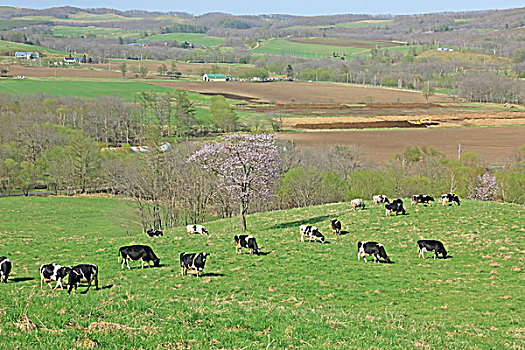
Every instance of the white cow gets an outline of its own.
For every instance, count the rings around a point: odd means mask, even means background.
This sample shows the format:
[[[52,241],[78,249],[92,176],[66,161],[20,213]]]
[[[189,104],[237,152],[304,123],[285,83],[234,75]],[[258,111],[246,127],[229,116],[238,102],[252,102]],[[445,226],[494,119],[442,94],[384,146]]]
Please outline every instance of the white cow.
[[[208,235],[209,234],[207,230],[201,225],[187,225],[187,231],[188,235],[194,234],[204,234]]]

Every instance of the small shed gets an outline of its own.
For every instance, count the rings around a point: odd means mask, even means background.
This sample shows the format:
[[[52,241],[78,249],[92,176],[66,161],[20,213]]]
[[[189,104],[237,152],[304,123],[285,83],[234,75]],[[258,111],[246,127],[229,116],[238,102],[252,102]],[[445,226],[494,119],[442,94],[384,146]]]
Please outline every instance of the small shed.
[[[227,79],[226,75],[222,74],[204,74],[203,79],[205,81],[227,81]]]

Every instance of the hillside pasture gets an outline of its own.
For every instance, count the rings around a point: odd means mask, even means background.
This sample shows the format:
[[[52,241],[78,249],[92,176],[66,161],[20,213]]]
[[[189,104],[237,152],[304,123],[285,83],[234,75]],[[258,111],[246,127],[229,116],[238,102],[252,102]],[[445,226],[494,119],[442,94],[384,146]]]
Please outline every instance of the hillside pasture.
[[[125,31],[119,28],[108,28],[90,26],[86,27],[58,26],[54,26],[51,30],[54,36],[58,36],[74,38],[81,38],[93,36],[108,38],[115,38],[119,37],[126,38],[135,38],[141,35],[137,32],[133,32]]]
[[[351,55],[360,52],[364,52],[368,50],[360,47],[324,45],[313,43],[294,42],[287,39],[271,39],[263,41],[259,41],[257,47],[252,50],[252,52],[262,54],[276,55],[300,57],[331,57],[335,51],[340,55]]]
[[[0,51],[35,51],[42,52],[50,54],[59,55],[63,55],[67,56],[69,54],[57,50],[51,49],[36,45],[32,45],[0,40]]]
[[[234,254],[233,234],[238,233],[238,218],[206,222],[210,236],[186,235],[185,226],[166,231],[164,236],[152,239],[140,232],[132,217],[133,208],[117,199],[64,197],[34,198],[0,198],[0,211],[4,214],[0,223],[1,253],[13,261],[13,270],[8,283],[0,285],[4,297],[0,300],[1,328],[4,348],[58,349],[79,348],[208,349],[212,348],[247,349],[319,348],[336,349],[386,348],[391,349],[424,348],[518,348],[522,345],[524,301],[522,295],[524,261],[523,240],[524,206],[496,203],[463,201],[460,207],[407,206],[408,215],[385,217],[383,205],[374,206],[367,200],[367,209],[354,211],[344,203],[252,215],[248,217],[249,232],[257,238],[262,255]],[[94,263],[100,267],[100,289],[83,294],[84,286],[74,295],[39,287],[38,266],[50,262],[65,264]],[[161,260],[161,268],[140,269],[140,262],[133,262],[131,270],[122,270],[117,260],[118,247],[132,244],[149,244]],[[356,259],[358,241],[374,240],[383,243],[394,264],[376,264]],[[211,253],[201,279],[190,275],[181,277],[178,256],[182,251]],[[452,258],[434,260],[429,252],[424,260],[417,258],[417,239],[440,239]],[[327,237],[328,244],[299,242],[299,224],[315,224]],[[343,224],[343,235],[330,235],[329,220],[338,217]]]

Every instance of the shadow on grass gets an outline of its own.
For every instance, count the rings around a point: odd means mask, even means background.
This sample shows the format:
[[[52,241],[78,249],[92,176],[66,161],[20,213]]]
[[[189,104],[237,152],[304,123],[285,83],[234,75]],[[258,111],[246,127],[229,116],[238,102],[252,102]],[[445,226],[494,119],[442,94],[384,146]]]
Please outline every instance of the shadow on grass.
[[[15,283],[27,281],[34,280],[36,279],[32,277],[21,277],[17,278],[11,278],[7,280]]]
[[[271,226],[270,229],[280,229],[292,227],[296,227],[299,228],[299,226],[305,224],[312,225],[326,220],[332,216],[330,215],[322,215],[324,216],[319,216],[307,219],[303,219],[289,222],[282,223],[275,225]]]
[[[261,252],[261,251],[256,255],[260,255],[265,256],[270,254],[272,252]]]
[[[344,230],[340,231],[339,235],[345,235],[349,233],[349,231],[342,231]],[[338,236],[337,233],[336,236]]]
[[[159,264],[159,266],[155,266],[151,265],[149,266],[146,264],[145,264],[143,269],[140,265],[136,266],[130,266],[130,269],[127,269],[127,267],[124,267],[126,268],[121,270],[134,270],[138,269],[141,270],[153,268],[160,268],[169,266],[170,265],[163,264]]]
[[[204,273],[199,275],[201,276],[199,277],[221,277],[225,276],[224,274],[220,273]]]

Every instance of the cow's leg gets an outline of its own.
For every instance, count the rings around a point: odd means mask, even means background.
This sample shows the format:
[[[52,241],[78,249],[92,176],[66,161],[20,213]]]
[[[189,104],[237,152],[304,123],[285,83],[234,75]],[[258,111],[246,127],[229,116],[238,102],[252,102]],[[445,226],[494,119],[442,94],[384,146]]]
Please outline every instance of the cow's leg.
[[[249,248],[249,254],[252,254],[253,256],[253,249],[251,248]]]
[[[95,277],[95,289],[97,290],[99,289],[98,282],[98,272],[97,275]]]
[[[438,255],[437,250],[434,250],[434,259],[437,259],[438,257]]]
[[[44,278],[41,278],[41,289],[42,291],[43,287]],[[1,275],[0,278],[1,280]]]
[[[301,242],[304,242],[304,236],[301,232],[300,237]]]
[[[141,259],[141,267],[143,270],[144,266],[144,261],[142,257]]]
[[[181,276],[184,276],[184,267],[181,266]]]
[[[91,286],[92,281],[90,280],[89,280],[87,289],[86,289],[85,293],[87,293],[89,290]]]
[[[63,290],[62,285],[60,277],[58,280],[57,278],[57,282],[55,288],[52,289],[54,290],[58,289],[59,285]]]
[[[126,258],[126,264],[128,269],[131,270],[129,263],[129,259]]]
[[[121,267],[121,269],[124,269],[125,261],[124,257],[122,260]]]

